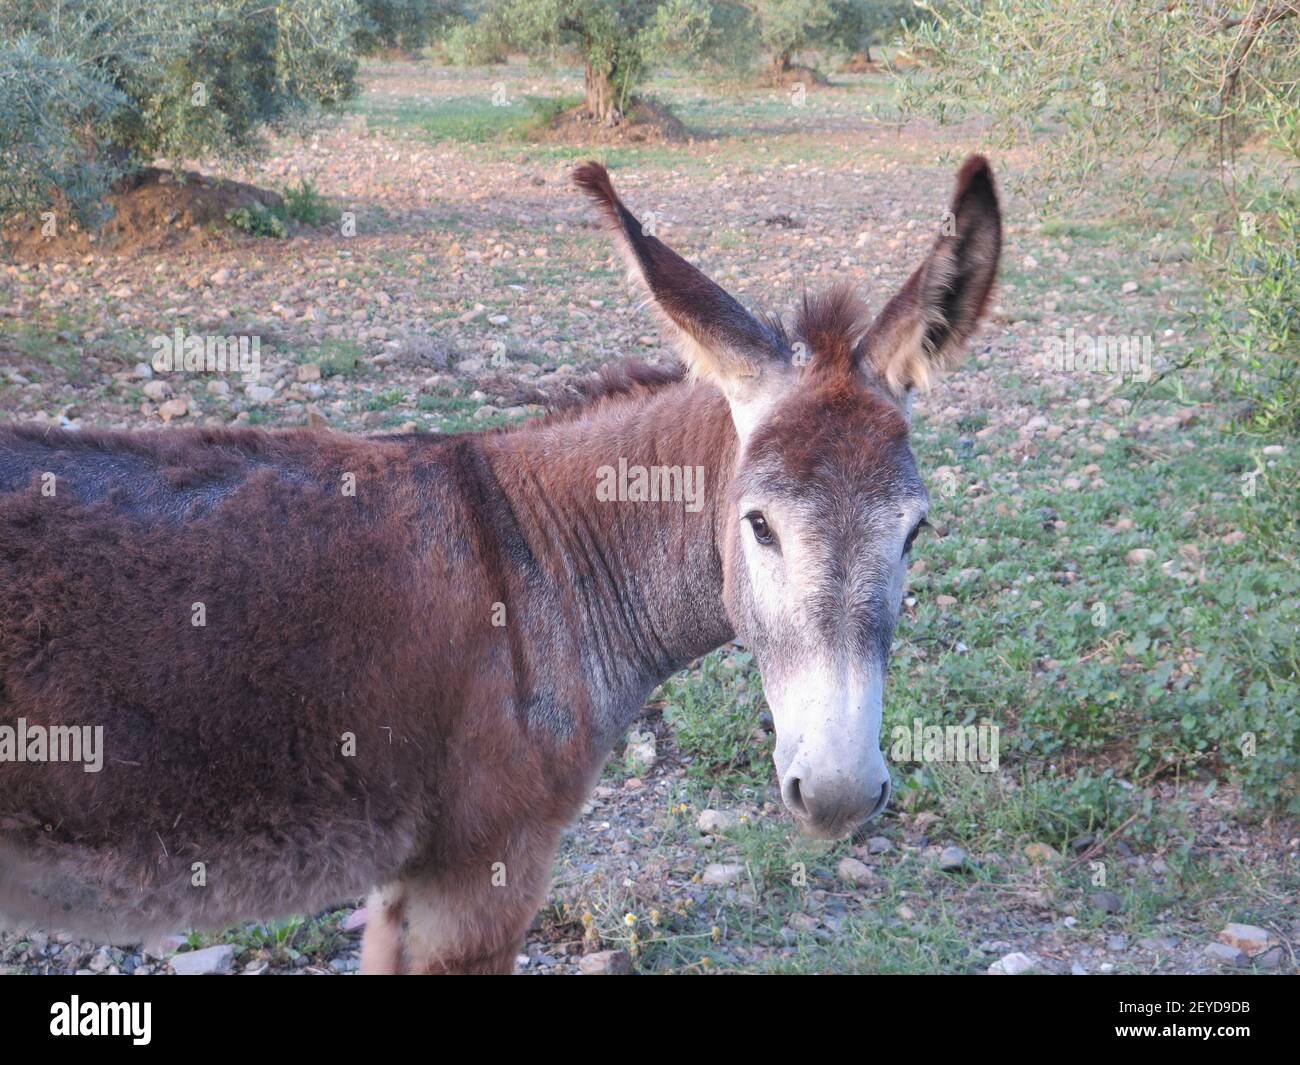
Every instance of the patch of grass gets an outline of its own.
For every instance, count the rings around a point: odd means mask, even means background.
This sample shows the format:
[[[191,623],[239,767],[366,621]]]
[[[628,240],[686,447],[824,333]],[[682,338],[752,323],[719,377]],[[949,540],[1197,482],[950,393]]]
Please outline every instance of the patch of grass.
[[[963,480],[951,498],[937,493],[934,517],[957,534],[918,545],[927,570],[910,582],[919,605],[900,625],[886,724],[995,722],[1003,726],[1004,749],[1013,760],[1057,760],[1068,775],[1083,763],[1112,768],[1127,779],[1220,775],[1241,786],[1249,802],[1296,810],[1300,752],[1300,640],[1294,621],[1300,611],[1300,569],[1294,562],[1297,529],[1293,503],[1300,478],[1294,447],[1264,461],[1259,440],[1195,425],[1169,437],[1114,440],[1094,457],[1097,473],[1081,476],[1076,490],[1063,490],[1062,481],[1088,461],[1073,453],[1086,439],[1045,446],[1016,464],[1005,459],[1006,442],[989,436],[964,451],[949,434],[916,433],[922,468],[959,461]],[[1255,495],[1243,496],[1243,477],[1257,469]],[[958,601],[942,609],[931,603],[940,593]],[[1128,560],[1134,548],[1152,552],[1145,562]],[[977,478],[984,490],[973,497],[966,491]]]
[[[61,312],[46,321],[0,320],[0,343],[8,343],[26,361],[47,364],[59,371],[70,385],[80,386],[88,383],[84,365],[82,345],[75,338],[85,326],[71,315]]]
[[[533,120],[533,112],[522,97],[503,98],[487,93],[474,96],[420,98],[364,96],[352,106],[352,110],[365,116],[367,124],[373,128],[417,132],[431,139],[479,144],[522,132]]]
[[[326,338],[314,352],[305,353],[302,361],[315,362],[320,366],[323,377],[352,376],[358,372],[363,350],[358,343],[346,339]]]
[[[226,221],[235,228],[255,237],[269,237],[283,240],[289,236],[288,229],[284,215],[279,211],[259,203],[255,203],[248,206],[231,209],[225,215]]]
[[[283,194],[285,209],[288,217],[302,224],[315,227],[336,219],[340,212],[318,191],[310,180],[304,179],[297,186],[291,185],[286,187]]]
[[[386,411],[404,401],[406,393],[400,389],[391,389],[386,391],[369,395],[363,400],[363,408],[367,411]]]
[[[583,97],[573,96],[548,97],[526,96],[524,101],[529,113],[528,117],[520,127],[519,132],[525,134],[550,128],[561,115],[583,103]]]
[[[1061,219],[1053,219],[1043,222],[1041,236],[1048,238],[1058,238],[1065,237],[1090,243],[1108,243],[1113,240],[1120,227],[1115,222],[1084,221]]]
[[[688,772],[693,778],[735,786],[753,786],[767,777],[770,766],[770,745],[755,738],[764,705],[757,673],[752,667],[752,655],[742,652],[706,656],[694,670],[669,678],[654,701],[661,702],[665,722],[672,728],[679,748],[689,759]]]

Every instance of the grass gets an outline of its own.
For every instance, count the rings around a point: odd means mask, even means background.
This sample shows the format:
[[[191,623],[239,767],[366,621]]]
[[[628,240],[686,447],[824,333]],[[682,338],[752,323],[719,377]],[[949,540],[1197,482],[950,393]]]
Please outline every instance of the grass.
[[[393,131],[401,130],[437,141],[447,140],[470,144],[481,144],[507,137],[523,136],[537,120],[537,110],[523,96],[506,99],[486,94],[481,96],[436,97],[422,99],[363,96],[351,106],[352,112],[364,117],[371,128]]]
[[[1300,741],[1300,571],[1295,560],[1300,469],[1292,439],[1222,424],[1208,407],[1193,424],[1137,431],[1145,412],[1187,408],[1203,396],[1192,379],[1168,378],[1147,390],[1115,393],[1139,405],[1026,450],[983,409],[941,422],[918,415],[912,438],[922,476],[942,465],[957,469],[952,492],[930,477],[937,536],[918,543],[907,611],[897,630],[885,725],[994,723],[1001,729],[1001,773],[984,774],[945,764],[896,765],[894,811],[872,828],[893,846],[867,860],[875,879],[850,888],[835,873],[854,845],[816,843],[794,833],[775,793],[771,739],[757,668],[748,654],[726,647],[662,686],[650,703],[664,718],[659,747],[679,766],[651,823],[628,828],[627,840],[647,862],[678,853],[655,883],[591,874],[545,915],[551,934],[634,948],[643,971],[982,972],[999,954],[995,944],[1050,932],[1069,948],[1101,936],[1207,938],[1228,919],[1267,924],[1296,892],[1295,874],[1270,858],[1250,866],[1231,849],[1196,845],[1210,807],[1227,792],[1221,817],[1250,826],[1297,806]],[[866,136],[891,114],[892,97],[874,81],[810,94],[803,110],[775,90],[732,90],[676,77],[655,92],[707,141],[699,146],[614,146],[595,153],[615,171],[717,176],[720,158],[733,178],[783,167],[934,165],[935,143]],[[1128,225],[1103,207],[1095,218],[1053,218],[1018,229],[1002,277],[1012,320],[1043,322],[1042,295],[1055,288],[1063,311],[1086,316],[1110,309],[1116,286],[1140,272]],[[583,145],[519,144],[519,138],[569,103],[556,95],[533,102],[519,73],[505,70],[505,103],[457,86],[451,95],[365,95],[352,108],[375,130],[462,145],[466,157],[568,163],[594,154]],[[334,385],[346,382],[349,416],[373,429],[412,422],[448,433],[503,424],[509,417],[474,418],[485,401],[456,379],[417,393],[370,370],[363,343],[332,337],[296,349]],[[553,361],[576,361],[565,317],[577,261],[585,291],[610,299],[618,276],[602,234],[575,230],[549,239],[551,258],[503,263],[492,279],[552,302],[543,331],[564,347]],[[0,318],[0,342],[28,362],[47,363],[81,388],[91,383],[76,336],[89,320]],[[247,927],[234,935],[242,950],[289,958],[327,952],[338,924],[329,918]],[[413,268],[404,249],[380,251],[345,272],[356,285],[380,276],[424,275],[431,318],[460,313],[441,296],[443,263]],[[1010,362],[995,368],[999,389],[1027,408],[1055,413],[1056,386]],[[309,225],[332,210],[312,183],[285,192],[288,216]],[[694,820],[707,805],[748,809],[747,823],[703,841]],[[441,210],[442,234],[478,246],[483,235],[480,217],[451,203]],[[708,236],[720,266],[744,255],[753,234],[722,228]],[[959,876],[937,871],[930,847],[959,844],[979,863]],[[745,874],[726,888],[705,887],[694,878],[708,861],[742,864]],[[1178,308],[1144,306],[1146,333],[1177,323]],[[1125,258],[1107,271],[1085,257],[1123,246]],[[1102,888],[1118,895],[1118,913],[1091,907],[1089,897]],[[387,226],[379,203],[364,216],[368,234]],[[621,786],[633,767],[614,761],[606,778]],[[1046,844],[1058,857],[1031,862],[1024,848]],[[251,411],[250,423],[274,424],[276,412]],[[1129,564],[1132,549],[1152,551],[1150,562]],[[492,312],[513,308],[484,292]],[[1026,252],[1042,265],[1025,271]]]

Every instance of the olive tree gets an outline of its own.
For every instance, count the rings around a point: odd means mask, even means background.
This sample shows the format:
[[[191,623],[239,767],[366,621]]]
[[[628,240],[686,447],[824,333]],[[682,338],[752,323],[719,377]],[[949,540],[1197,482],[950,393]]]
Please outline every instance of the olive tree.
[[[84,219],[112,183],[160,155],[174,162],[204,155],[245,155],[258,150],[262,128],[288,125],[312,109],[340,101],[355,91],[354,35],[358,26],[355,0],[39,0],[0,0],[0,217],[62,199]]]
[[[487,4],[479,21],[508,46],[536,59],[577,61],[583,68],[586,108],[606,124],[616,124],[628,108],[635,92],[653,65],[700,52],[713,31],[708,0],[496,0]]]

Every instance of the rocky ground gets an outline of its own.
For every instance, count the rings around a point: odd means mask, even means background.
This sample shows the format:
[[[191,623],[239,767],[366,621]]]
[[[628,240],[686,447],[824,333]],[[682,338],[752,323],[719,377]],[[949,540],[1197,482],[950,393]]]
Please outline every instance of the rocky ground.
[[[371,69],[362,103],[306,140],[282,140],[264,163],[232,177],[272,190],[309,179],[339,213],[275,241],[162,214],[128,251],[76,238],[65,253],[9,262],[0,273],[0,417],[74,426],[168,429],[180,425],[327,425],[348,431],[456,431],[520,420],[572,395],[577,380],[611,358],[670,359],[649,318],[626,292],[607,242],[567,179],[583,149],[514,138],[524,96],[572,92],[568,78],[541,79],[516,67],[478,75],[403,63]],[[1178,828],[1158,841],[1134,835],[1135,817],[1055,838],[1022,825],[971,828],[967,798],[897,805],[864,840],[831,848],[796,839],[769,780],[770,737],[755,703],[754,762],[721,774],[665,720],[666,695],[648,707],[639,738],[620,751],[560,850],[552,894],[518,963],[524,973],[652,971],[785,971],[1118,972],[1295,971],[1300,922],[1295,911],[1300,833],[1293,818],[1246,809],[1231,782],[1151,774],[1128,786],[1153,810],[1179,810]],[[669,241],[751,306],[788,310],[803,289],[850,279],[879,301],[905,279],[939,221],[956,163],[980,133],[893,126],[883,79],[869,74],[795,100],[786,90],[728,91],[674,79],[660,93],[698,135],[683,143],[603,148],[625,199]],[[917,423],[942,438],[925,476],[954,484],[953,517],[1006,516],[1035,476],[1065,495],[1105,491],[1105,456],[1116,441],[1175,452],[1192,425],[1215,421],[1197,393],[1182,403],[1137,398],[1104,376],[1051,374],[1044,340],[1065,330],[1155,334],[1170,359],[1183,343],[1175,307],[1192,289],[1179,265],[1190,253],[1175,237],[1118,256],[1108,234],[1048,227],[1019,192],[1033,171],[1024,155],[1000,155],[1009,224],[1002,293],[967,367],[922,401]],[[349,907],[308,918],[122,949],[53,935],[0,936],[0,969],[16,973],[353,973],[365,912]],[[155,373],[149,364],[155,341],[175,333],[256,336],[262,365],[256,376]],[[986,562],[927,567],[915,564],[911,617],[980,609]],[[1126,565],[1195,580],[1200,560],[1233,545],[1231,528],[1207,520],[1202,535],[1171,554],[1130,546]],[[930,673],[942,649],[914,642],[898,670]],[[1061,666],[1046,647],[1031,667],[1038,681]],[[1008,771],[1003,805],[1020,801]],[[1045,476],[1033,464],[1060,455]]]

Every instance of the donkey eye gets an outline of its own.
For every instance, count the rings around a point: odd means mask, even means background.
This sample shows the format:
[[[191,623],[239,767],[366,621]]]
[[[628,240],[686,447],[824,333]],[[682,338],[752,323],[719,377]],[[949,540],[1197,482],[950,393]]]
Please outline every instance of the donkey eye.
[[[906,539],[903,551],[904,557],[908,554],[914,542],[922,529],[930,527],[930,523],[925,519],[921,519],[911,531]]]
[[[774,541],[774,536],[763,515],[758,512],[751,512],[744,517],[750,524],[756,539],[760,544],[771,545]]]

